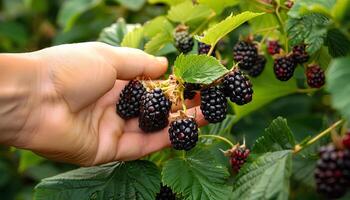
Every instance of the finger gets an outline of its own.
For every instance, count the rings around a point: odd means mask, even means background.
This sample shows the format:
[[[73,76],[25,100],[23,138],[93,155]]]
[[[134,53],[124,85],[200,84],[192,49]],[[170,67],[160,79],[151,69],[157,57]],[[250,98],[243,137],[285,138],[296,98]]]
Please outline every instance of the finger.
[[[107,55],[104,57],[108,58],[108,62],[116,69],[117,73],[117,78],[127,80],[134,79],[135,77],[142,76],[153,79],[161,76],[167,71],[168,63],[167,59],[164,57],[156,57],[152,55],[148,54],[141,50],[132,48],[122,47],[115,47],[109,46],[109,51],[103,51]]]

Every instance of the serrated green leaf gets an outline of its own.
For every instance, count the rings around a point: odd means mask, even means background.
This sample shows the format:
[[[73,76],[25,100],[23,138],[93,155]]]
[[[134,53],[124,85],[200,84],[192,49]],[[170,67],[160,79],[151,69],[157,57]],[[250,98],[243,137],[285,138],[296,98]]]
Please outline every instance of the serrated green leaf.
[[[99,37],[98,40],[99,41],[115,46],[120,46],[121,43],[124,37],[127,32],[127,29],[125,21],[123,18],[119,18],[117,22],[108,27],[104,28],[101,32]]]
[[[209,0],[198,0],[198,3],[201,4],[206,5],[212,9],[217,13],[215,14],[220,14],[225,8],[239,4],[240,0],[221,0],[217,1]]]
[[[126,34],[123,39],[121,43],[122,48],[123,47],[140,48],[141,44],[143,40],[143,28],[139,26],[140,27],[135,26],[135,28],[131,31]]]
[[[149,38],[155,37],[157,35],[161,32],[163,33],[167,33],[171,36],[172,36],[173,26],[168,20],[165,16],[159,16],[148,22],[144,24],[144,30],[145,36],[147,36]]]
[[[172,38],[169,34],[162,32],[160,33],[159,33],[155,36],[149,41],[146,43],[145,48],[145,52],[155,55],[156,54],[169,43],[172,42]]]
[[[230,193],[230,187],[225,184],[229,174],[226,168],[217,164],[215,160],[210,153],[202,149],[189,151],[185,157],[170,159],[165,165],[162,172],[163,177],[162,179],[163,183],[171,187],[176,193],[180,193],[184,196],[184,200],[191,200],[195,199],[206,200],[227,200]]]
[[[252,200],[268,199],[285,200],[289,198],[289,187],[290,183],[289,179],[291,175],[292,171],[292,151],[278,151],[270,153],[266,153],[261,155],[255,159],[250,161],[246,163],[240,171],[237,177],[234,186],[234,190],[233,195],[231,199]]]
[[[242,13],[241,14],[235,15],[232,14],[222,21],[208,29],[204,34],[204,36],[199,38],[201,42],[215,46],[216,43],[230,32],[244,23],[258,16],[260,16],[264,14],[265,13],[255,13],[248,11]]]
[[[300,156],[296,156],[293,160],[293,172],[292,179],[293,179],[300,184],[300,187],[308,187],[314,189],[315,187],[314,171],[316,166],[317,160],[318,159],[305,158]]]
[[[127,8],[131,10],[136,11],[140,10],[143,6],[145,4],[146,0],[112,0],[119,3]]]
[[[86,168],[82,168],[61,174],[50,178],[44,179],[36,186],[35,191],[34,199],[39,200],[43,199],[47,200],[78,199],[107,199],[130,200],[138,199],[147,200],[155,199],[156,194],[160,188],[160,174],[158,168],[152,163],[148,161],[131,161],[133,162],[119,163],[113,163],[105,165]]]
[[[72,27],[79,16],[88,10],[89,10],[95,7],[101,3],[102,3],[102,0],[71,0],[69,1],[65,1],[62,6],[60,10],[59,9],[58,17],[57,21],[60,26],[64,28],[65,31],[67,31]]]
[[[326,45],[328,46],[329,53],[334,57],[339,57],[348,55],[350,52],[350,42],[349,38],[340,31],[341,30],[335,29],[330,29],[328,32],[326,41]]]
[[[148,1],[150,4],[163,3],[173,6],[174,5],[178,5],[176,4],[182,3],[186,1],[190,1],[188,0],[148,0]]]
[[[186,24],[188,22],[207,18],[210,14],[211,16],[212,11],[208,6],[202,5],[195,5],[190,1],[186,1],[184,2],[179,4],[171,7],[171,8],[168,12],[168,18],[173,21],[182,23]]]
[[[196,83],[209,84],[223,75],[229,71],[217,60],[214,57],[202,55],[186,55],[180,54],[182,55],[178,56],[174,64],[174,74],[185,82],[190,83]]]
[[[347,119],[350,120],[350,85],[349,83],[350,69],[349,65],[350,61],[350,57],[348,56],[349,57],[340,58],[333,60],[327,72],[326,77],[327,90],[331,93],[332,105],[335,108]]]
[[[272,122],[269,127],[265,129],[265,133],[260,137],[257,139],[253,147],[252,152],[257,153],[262,153],[278,151],[290,149],[293,149],[295,145],[295,140],[293,135],[287,124],[287,120],[281,117],[279,117],[272,121]]]
[[[314,10],[318,8],[328,8],[328,10],[333,7],[336,1],[337,0],[309,0],[305,1],[305,0],[303,1],[296,1],[293,6],[288,13],[289,16],[293,18],[299,18],[299,19],[303,16],[307,14],[309,14],[311,13],[306,11],[309,11]],[[327,16],[330,14],[326,14]]]
[[[282,82],[276,79],[273,70],[273,62],[271,58],[269,58],[263,73],[257,78],[251,78],[254,93],[253,94],[253,101],[243,106],[233,105],[235,112],[236,119],[235,117],[236,122],[256,110],[257,110],[278,98],[292,94],[296,92],[298,88],[297,87],[296,80],[293,78],[286,82]]]

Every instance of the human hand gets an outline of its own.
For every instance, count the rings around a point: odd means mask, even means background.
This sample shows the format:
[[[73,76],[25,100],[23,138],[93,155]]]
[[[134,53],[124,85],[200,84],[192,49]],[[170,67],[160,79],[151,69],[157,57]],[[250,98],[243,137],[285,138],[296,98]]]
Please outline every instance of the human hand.
[[[168,64],[166,58],[150,56],[140,50],[128,48],[118,48],[95,42],[85,43],[64,45],[53,47],[29,54],[37,58],[39,73],[36,94],[29,102],[31,110],[24,126],[18,135],[14,146],[31,150],[50,159],[86,166],[94,165],[119,160],[134,160],[166,147],[170,145],[168,133],[168,128],[154,133],[144,133],[139,129],[137,118],[125,121],[116,114],[115,107],[120,92],[131,79],[141,76],[153,79],[157,78],[166,72]],[[199,101],[198,96],[194,101],[186,103],[192,108],[187,111],[193,114],[199,109],[195,107]],[[200,126],[206,123],[200,112],[196,112],[196,120]],[[174,111],[178,108],[174,107]]]

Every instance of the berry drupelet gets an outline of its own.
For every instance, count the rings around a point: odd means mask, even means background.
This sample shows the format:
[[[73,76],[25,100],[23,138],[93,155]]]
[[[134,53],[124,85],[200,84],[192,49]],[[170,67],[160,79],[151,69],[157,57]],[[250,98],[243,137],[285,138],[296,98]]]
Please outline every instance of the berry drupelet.
[[[318,88],[322,87],[325,83],[325,75],[324,70],[317,65],[312,65],[306,68],[306,76],[308,85],[312,88]]]
[[[265,57],[266,56],[260,55],[259,55],[254,66],[248,71],[249,76],[254,77],[258,77],[263,71],[265,67],[267,61]]]
[[[272,55],[279,54],[281,49],[282,49],[281,46],[278,41],[274,40],[269,40],[267,43],[267,50],[270,55]]]
[[[209,52],[211,48],[211,45],[206,44],[201,42],[199,42],[198,45],[198,54],[202,55],[201,54],[207,55]],[[215,48],[211,54],[211,56],[215,56]]]
[[[277,79],[281,81],[288,81],[294,75],[295,67],[296,69],[296,64],[293,58],[289,56],[285,56],[275,59],[274,64],[274,72]]]
[[[184,87],[185,87],[183,96],[184,94],[184,99],[188,99],[191,100],[195,97],[196,93],[196,91],[200,90],[201,89],[201,85],[200,84],[190,83],[184,83]]]
[[[232,168],[235,173],[238,173],[240,169],[245,163],[250,153],[250,150],[248,148],[244,147],[239,147],[233,151],[230,157],[230,163]]]
[[[238,62],[238,65],[241,69],[246,70],[250,70],[254,65],[258,56],[258,51],[256,46],[252,43],[250,42],[240,41],[234,46],[233,53],[233,57],[235,62]]]
[[[198,140],[198,126],[194,118],[186,118],[184,119],[179,119],[172,122],[171,121],[170,127],[168,131],[169,133],[169,137],[173,148],[177,150],[183,150],[188,151],[192,149],[196,144]]]
[[[185,54],[191,51],[194,45],[194,41],[193,37],[189,34],[187,30],[183,29],[180,29],[174,33],[175,45],[176,47],[179,51],[180,52]]]
[[[302,64],[308,61],[309,60],[309,56],[307,52],[306,51],[306,46],[305,44],[302,44],[294,46],[292,52],[292,56],[295,62],[299,64]]]
[[[170,190],[172,189],[166,186],[162,185],[161,184],[161,188],[159,193],[157,194],[156,199],[157,200],[175,200],[176,198],[176,194],[174,194],[172,190]]]
[[[227,111],[227,100],[224,94],[220,88],[216,87],[211,87],[209,88],[203,89],[201,92],[201,103],[200,108],[206,120],[211,123],[215,123],[223,121],[226,117]]]

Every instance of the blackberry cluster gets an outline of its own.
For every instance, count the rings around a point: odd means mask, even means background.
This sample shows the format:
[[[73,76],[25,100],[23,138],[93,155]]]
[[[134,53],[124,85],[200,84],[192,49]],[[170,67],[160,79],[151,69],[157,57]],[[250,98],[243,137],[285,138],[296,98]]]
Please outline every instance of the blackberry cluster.
[[[205,55],[209,53],[211,47],[212,46],[207,44],[200,42],[198,44],[198,54],[203,54]],[[215,49],[211,54],[211,56],[215,56]]]
[[[250,42],[240,41],[234,46],[233,53],[233,57],[235,62],[238,62],[238,66],[242,69],[245,70],[249,70],[255,65],[257,57],[258,57],[258,50],[256,46],[252,43]]]
[[[223,121],[226,117],[227,111],[227,100],[224,94],[219,87],[212,87],[204,89],[201,92],[201,103],[200,108],[206,120],[211,123],[215,123]]]
[[[237,104],[238,105],[243,105],[248,103],[253,100],[252,99],[253,92],[252,85],[249,79],[245,75],[245,74],[238,69],[236,68],[225,76],[224,78],[223,85],[223,90],[225,93],[226,97],[229,97],[231,101]]]
[[[238,173],[240,169],[245,163],[250,153],[250,150],[247,148],[243,147],[239,147],[233,151],[231,156],[230,157],[230,163],[232,168],[234,172]]]
[[[307,66],[306,72],[307,82],[310,87],[314,88],[318,88],[322,87],[325,83],[325,74],[323,69],[322,69],[317,65],[313,65],[308,67]]]
[[[285,56],[283,57],[282,57],[275,59],[274,64],[274,72],[277,79],[281,81],[287,81],[293,76],[296,66],[296,64],[293,58],[289,56]]]
[[[180,31],[176,31],[174,35],[175,41],[175,45],[177,49],[181,52],[186,54],[187,53],[191,51],[194,45],[194,41],[192,36],[189,34],[187,30],[178,30]]]
[[[308,61],[309,60],[309,56],[307,52],[306,51],[306,45],[302,44],[301,45],[297,45],[293,47],[292,54],[292,56],[295,62],[299,64],[302,64]]]
[[[265,57],[266,56],[260,55],[259,55],[254,66],[248,71],[248,74],[252,77],[258,77],[263,71],[265,67],[267,61]]]
[[[118,104],[116,106],[117,114],[124,119],[128,119],[139,116],[140,111],[140,101],[142,97],[146,90],[141,82],[137,80],[132,80],[127,84],[121,92]]]
[[[179,150],[183,150],[188,151],[193,148],[196,144],[198,140],[198,126],[196,122],[193,118],[187,118],[185,119],[179,119],[172,122],[171,122],[169,130],[169,135],[171,143],[174,149]]]
[[[168,118],[170,110],[172,104],[170,100],[164,95],[162,90],[158,88],[155,89],[149,92],[144,92],[146,93],[142,96],[141,103],[139,121],[139,126],[143,131],[147,132],[151,132],[160,130],[166,127],[169,123]]]
[[[281,46],[278,41],[274,40],[271,40],[267,42],[267,50],[270,55],[272,55],[279,54],[281,49]]]
[[[318,192],[332,199],[339,198],[345,194],[350,182],[350,152],[348,149],[344,150],[339,150],[332,144],[320,148],[320,158],[317,163],[315,173],[316,187]]]
[[[162,185],[161,186],[160,192],[156,195],[156,200],[175,200],[176,198],[176,194],[174,194],[172,190],[170,190],[172,189],[166,186]]]
[[[201,89],[201,85],[200,84],[190,83],[184,83],[184,87],[185,87],[184,91],[183,95],[184,93],[184,99],[188,99],[191,100],[195,97],[196,93],[196,91],[200,90]]]

